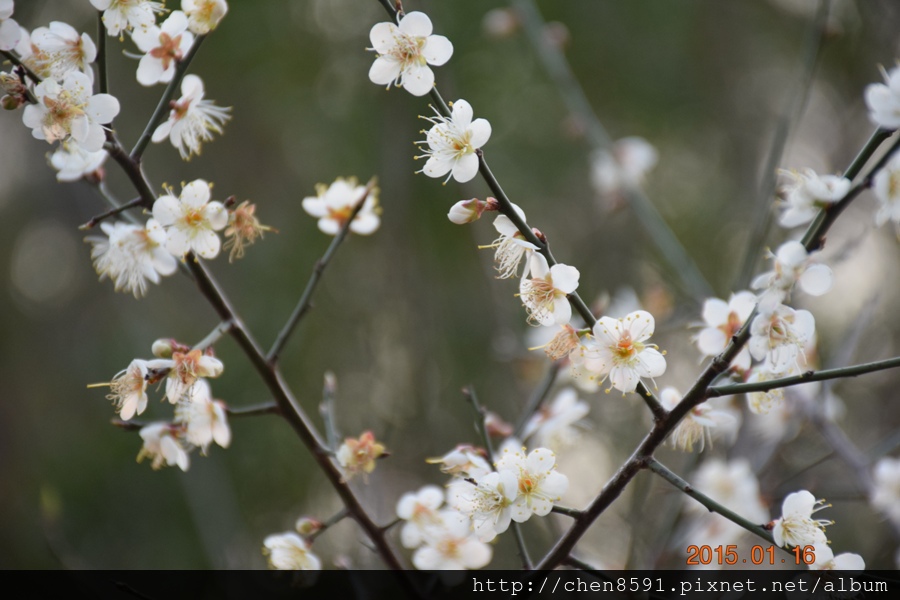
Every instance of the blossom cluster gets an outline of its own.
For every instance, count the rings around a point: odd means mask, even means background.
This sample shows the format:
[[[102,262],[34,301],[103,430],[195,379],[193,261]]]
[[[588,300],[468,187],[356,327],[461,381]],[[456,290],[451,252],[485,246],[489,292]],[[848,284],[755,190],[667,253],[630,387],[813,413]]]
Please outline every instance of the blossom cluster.
[[[150,458],[152,467],[158,469],[165,465],[176,465],[185,472],[189,466],[189,450],[198,447],[204,456],[213,441],[225,449],[230,445],[231,434],[227,419],[227,409],[222,401],[214,399],[207,379],[220,376],[224,368],[222,362],[210,354],[186,347],[171,340],[158,340],[153,346],[154,360],[135,359],[109,383],[110,392],[107,396],[114,404],[121,420],[126,422],[145,411],[148,404],[148,386],[165,381],[164,399],[175,406],[175,418],[170,422],[155,422],[142,426],[139,432],[144,444],[137,460]]]

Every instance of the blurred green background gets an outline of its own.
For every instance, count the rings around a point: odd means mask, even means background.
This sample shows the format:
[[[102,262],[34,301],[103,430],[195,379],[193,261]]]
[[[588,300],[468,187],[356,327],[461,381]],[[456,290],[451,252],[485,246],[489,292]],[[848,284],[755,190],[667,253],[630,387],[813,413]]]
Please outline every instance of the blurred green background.
[[[392,453],[369,479],[352,483],[377,519],[387,523],[401,494],[444,477],[424,460],[463,442],[479,443],[461,387],[472,383],[487,406],[513,422],[548,363],[542,352],[526,352],[528,328],[514,282],[494,280],[491,251],[475,249],[496,238],[489,219],[463,228],[448,223],[445,212],[458,199],[490,195],[480,178],[461,186],[413,174],[428,100],[369,83],[368,30],[387,16],[376,0],[231,0],[229,15],[204,44],[190,70],[205,79],[207,97],[233,109],[233,119],[200,156],[183,163],[169,143],[150,146],[144,159],[154,187],[202,178],[215,183],[214,196],[254,200],[261,222],[278,228],[232,266],[222,256],[210,265],[259,341],[268,347],[294,305],[315,262],[330,242],[302,210],[300,200],[339,176],[379,177],[384,224],[371,238],[352,237],[340,249],[315,296],[315,310],[303,321],[282,359],[284,373],[301,402],[315,416],[325,370],[338,379],[338,425],[345,436],[372,429]],[[96,280],[79,225],[105,208],[88,184],[58,184],[46,162],[47,144],[33,139],[16,112],[0,114],[1,295],[0,568],[263,568],[264,536],[289,529],[302,513],[325,519],[339,508],[336,497],[287,424],[274,415],[232,420],[233,445],[193,456],[189,473],[134,464],[141,440],[108,424],[114,413],[103,391],[85,386],[109,380],[161,336],[196,344],[218,323],[188,278],[175,274],[138,301]],[[645,189],[719,296],[727,298],[736,282],[753,215],[772,206],[758,191],[777,122],[802,88],[803,54],[817,3],[811,0],[545,1],[539,2],[598,116],[614,138],[638,134],[657,146],[661,158]],[[435,73],[445,99],[465,98],[494,128],[484,154],[506,191],[548,237],[558,259],[581,269],[580,293],[588,302],[630,287],[658,319],[656,342],[669,353],[669,371],[656,383],[687,388],[702,364],[690,340],[702,300],[688,296],[628,208],[599,200],[590,185],[589,146],[521,30],[499,31],[484,16],[509,4],[495,0],[407,1],[406,10],[424,10],[456,47],[452,60]],[[803,119],[791,124],[783,166],[837,172],[848,164],[873,129],[866,117],[862,90],[900,55],[900,6],[890,1],[835,1]],[[827,251],[836,275],[835,289],[819,300],[797,299],[817,316],[822,360],[841,354],[855,326],[862,336],[845,360],[860,362],[897,355],[898,243],[890,226],[874,229],[875,200],[866,192],[830,233]],[[773,519],[785,494],[806,487],[835,505],[822,516],[838,523],[828,530],[836,551],[859,552],[870,567],[895,568],[896,537],[867,503],[849,469],[807,425],[793,439],[761,459],[752,440],[741,448],[719,443],[704,455],[753,457]],[[644,473],[578,546],[583,555],[617,566],[681,567],[685,558],[674,534],[681,497]],[[590,394],[592,429],[559,460],[573,487],[564,503],[582,507],[631,451],[649,425],[636,396]],[[898,430],[897,374],[888,371],[836,386],[847,408],[840,426],[866,452]],[[123,103],[116,130],[127,148],[137,139],[164,88],[137,85],[132,42],[109,39],[111,92]],[[214,395],[237,407],[270,399],[230,338],[215,347],[226,372],[212,384]],[[29,30],[60,19],[95,37],[96,14],[88,2],[18,1],[14,18]],[[380,566],[347,521],[315,542],[326,566],[342,553],[357,567]],[[558,520],[525,527],[535,553],[549,545]],[[123,201],[135,196],[114,163],[106,163],[110,185]],[[517,565],[509,534],[495,547],[494,567]],[[664,450],[663,461],[686,477],[696,458]],[[156,394],[144,418],[170,418]],[[775,248],[787,234],[772,230],[765,242]]]

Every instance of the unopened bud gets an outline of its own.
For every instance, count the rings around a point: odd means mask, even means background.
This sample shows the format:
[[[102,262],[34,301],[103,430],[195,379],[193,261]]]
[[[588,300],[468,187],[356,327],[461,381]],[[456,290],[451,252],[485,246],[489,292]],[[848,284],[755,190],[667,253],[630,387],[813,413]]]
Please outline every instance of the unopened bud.
[[[511,436],[514,432],[513,426],[501,418],[500,416],[493,412],[488,412],[485,417],[485,428],[488,434],[495,437],[503,437],[505,438]]]
[[[486,202],[474,198],[469,200],[463,200],[458,202],[452,206],[448,214],[448,219],[455,224],[460,225],[473,222],[479,219],[487,206]]]
[[[309,536],[319,531],[323,526],[322,522],[316,519],[309,517],[301,517],[296,521],[295,527],[299,534],[303,536]]]
[[[171,358],[175,350],[177,345],[173,339],[159,339],[153,342],[151,350],[153,355],[159,358]]]

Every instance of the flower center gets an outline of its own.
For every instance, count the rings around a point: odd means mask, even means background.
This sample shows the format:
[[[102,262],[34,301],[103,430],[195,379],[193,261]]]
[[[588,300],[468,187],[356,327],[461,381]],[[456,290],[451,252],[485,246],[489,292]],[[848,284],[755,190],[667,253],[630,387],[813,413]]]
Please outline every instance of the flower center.
[[[64,138],[70,133],[71,121],[84,115],[84,105],[76,103],[69,92],[63,90],[56,99],[44,96],[43,102],[47,110],[44,120],[43,132],[49,143]]]
[[[621,361],[627,361],[634,357],[643,345],[632,340],[630,332],[627,331],[622,334],[617,343],[612,349],[615,356]]]
[[[163,65],[163,69],[166,70],[170,67],[173,61],[177,61],[182,58],[181,53],[179,48],[181,40],[181,34],[173,38],[166,33],[161,33],[159,39],[161,45],[151,50],[149,54],[155,58],[160,59]]]

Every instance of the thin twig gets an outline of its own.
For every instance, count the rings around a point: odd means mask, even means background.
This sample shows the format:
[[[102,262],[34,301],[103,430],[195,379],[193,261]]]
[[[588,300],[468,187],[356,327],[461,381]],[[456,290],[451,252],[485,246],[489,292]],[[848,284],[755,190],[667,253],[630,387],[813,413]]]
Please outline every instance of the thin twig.
[[[551,362],[542,380],[534,390],[519,418],[514,430],[513,437],[521,440],[524,430],[530,419],[541,407],[547,397],[555,382],[562,365],[563,360]]]
[[[86,230],[91,229],[104,220],[110,217],[115,216],[122,212],[131,208],[140,207],[144,206],[144,199],[140,197],[137,197],[126,203],[120,205],[93,217],[85,223],[79,226],[79,230]]]
[[[14,52],[10,51],[0,50],[0,55],[4,56],[13,64],[20,69],[36,84],[42,83],[42,78],[33,72],[29,67],[24,64]]]
[[[333,452],[337,452],[340,444],[340,436],[336,425],[335,404],[335,400],[337,388],[337,383],[334,374],[330,372],[325,372],[322,397],[323,396],[320,406],[320,414],[324,422],[326,435],[329,448]]]
[[[217,325],[206,337],[195,345],[191,348],[203,351],[212,346],[227,333],[230,331],[233,326],[233,322],[229,320],[226,320]]]
[[[782,388],[817,381],[822,381],[848,377],[854,377],[864,374],[900,367],[900,356],[889,359],[852,366],[816,371],[808,371],[798,375],[765,381],[710,387],[707,392],[709,397],[716,397],[755,392],[764,392],[774,389]]]
[[[318,530],[305,537],[310,544],[319,536],[332,526],[338,523],[349,516],[349,513],[346,507],[344,507],[334,515],[322,523]]]
[[[337,250],[348,234],[353,221],[374,189],[377,180],[373,177],[367,184],[362,195],[353,208],[340,230],[331,242],[323,256],[315,263],[312,273],[302,294],[295,308],[277,337],[267,355],[267,361],[271,364],[276,364],[284,347],[297,324],[309,310],[312,296],[324,272]]]
[[[275,401],[270,401],[253,405],[237,407],[227,406],[226,411],[229,416],[236,417],[254,416],[270,414],[282,414],[279,406]]]
[[[98,21],[97,40],[97,53],[96,60],[98,71],[99,93],[108,93],[109,89],[107,63],[107,39],[105,27],[103,20],[103,13],[98,11],[97,14]],[[109,128],[113,128],[111,123]]]
[[[565,507],[555,504],[551,507],[551,512],[567,516],[573,518],[579,518],[583,512],[577,509]]]

